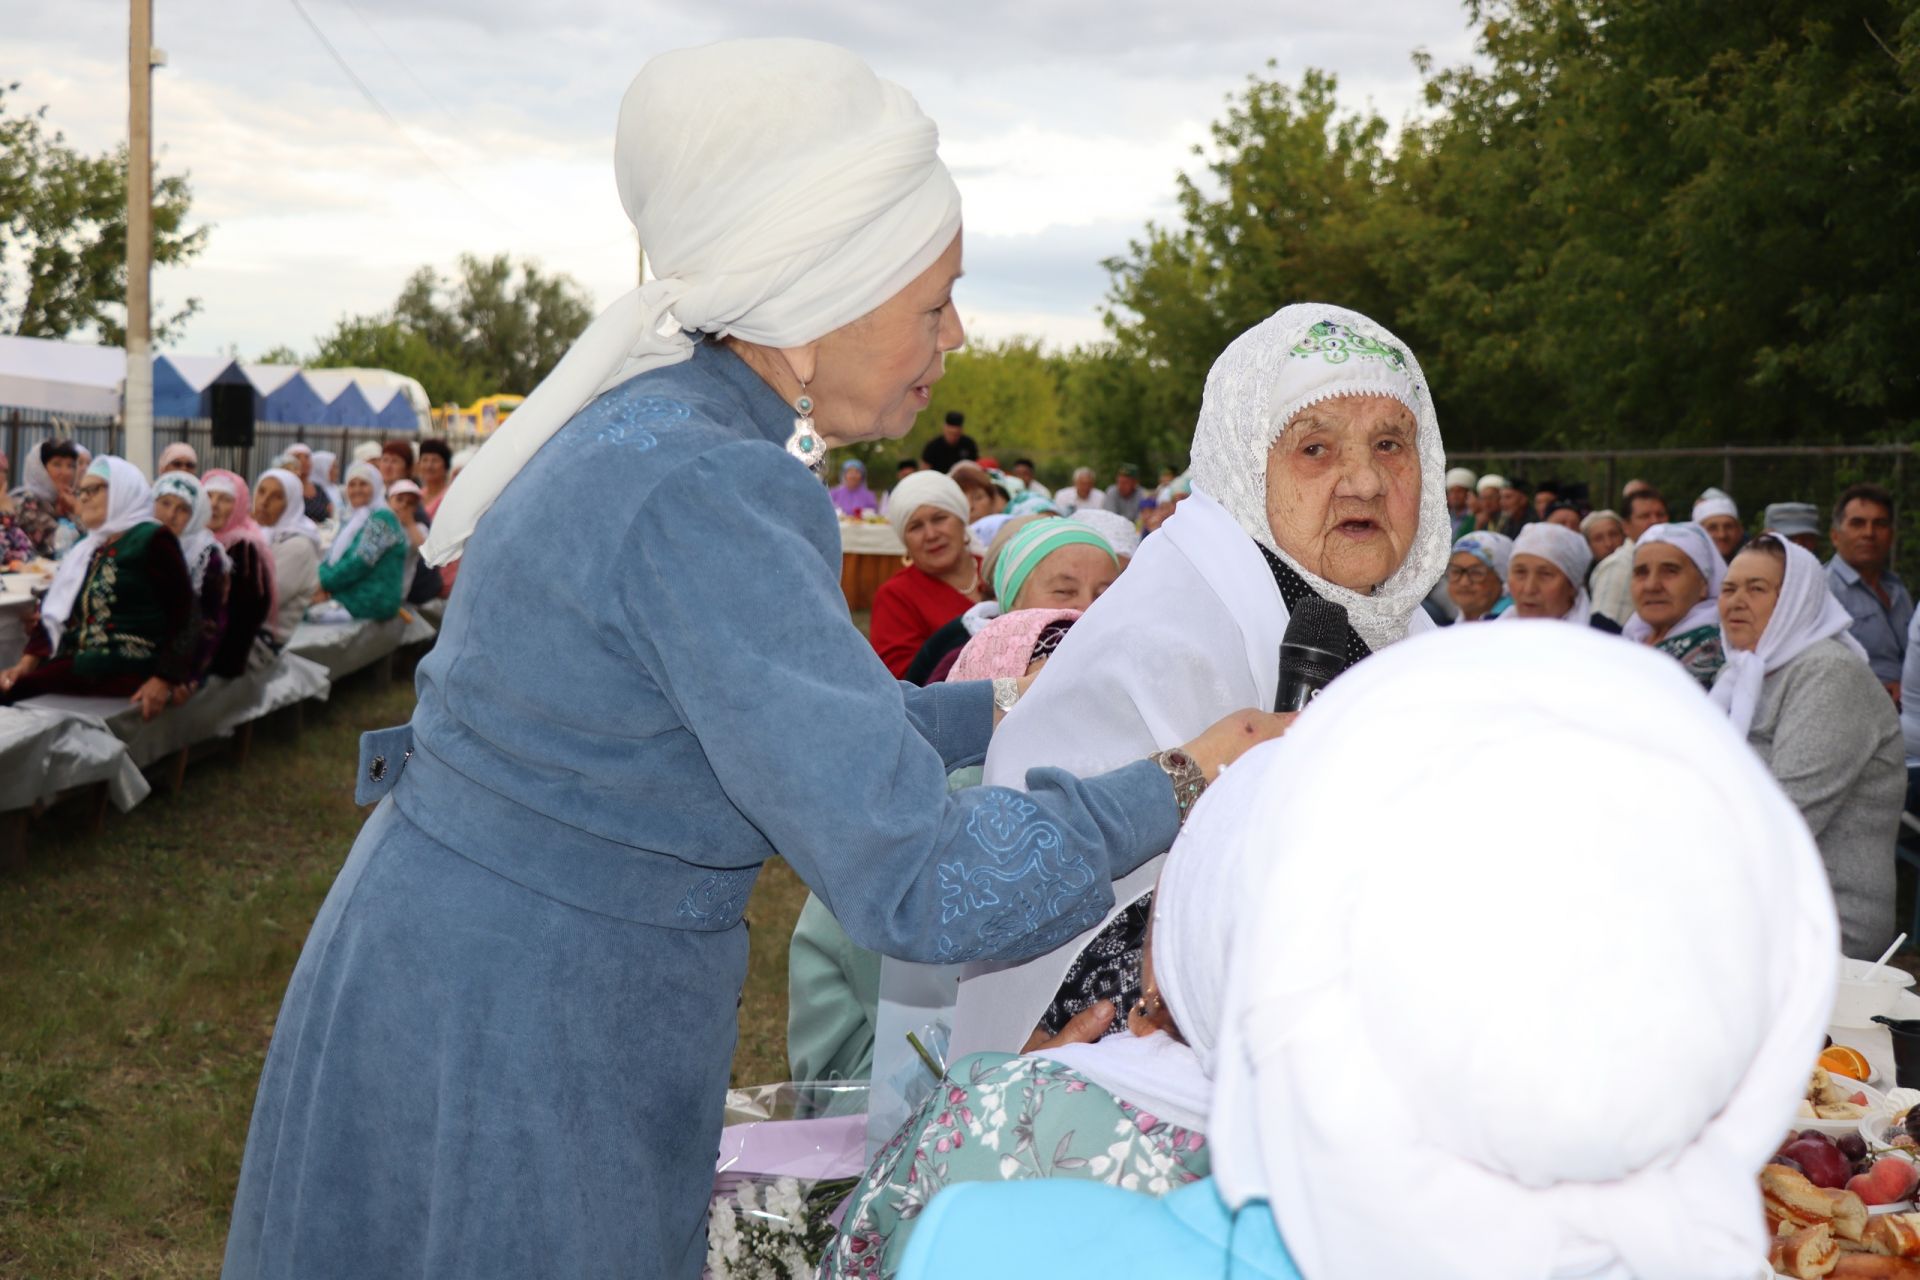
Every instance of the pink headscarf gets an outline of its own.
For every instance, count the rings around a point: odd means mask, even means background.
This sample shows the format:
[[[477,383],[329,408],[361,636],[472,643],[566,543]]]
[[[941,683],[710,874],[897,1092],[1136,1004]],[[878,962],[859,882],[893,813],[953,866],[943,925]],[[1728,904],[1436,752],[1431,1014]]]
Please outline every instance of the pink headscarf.
[[[229,469],[209,469],[202,477],[202,485],[209,491],[229,492],[233,499],[233,508],[223,528],[212,532],[221,547],[229,552],[243,539],[255,545],[255,559],[269,602],[268,616],[272,618],[277,609],[277,584],[275,580],[273,555],[266,531],[251,517],[251,490],[243,478]]]
[[[969,640],[954,663],[947,680],[961,681],[1024,676],[1031,662],[1034,648],[1043,631],[1052,623],[1073,622],[1081,616],[1081,611],[1035,608],[1005,613],[991,621]]]

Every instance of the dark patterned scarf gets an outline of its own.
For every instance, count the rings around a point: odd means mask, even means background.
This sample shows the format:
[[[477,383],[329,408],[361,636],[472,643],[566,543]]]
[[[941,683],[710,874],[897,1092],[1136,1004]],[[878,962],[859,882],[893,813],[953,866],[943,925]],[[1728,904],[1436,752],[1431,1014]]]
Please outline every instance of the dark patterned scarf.
[[[1272,572],[1290,615],[1306,597],[1317,595],[1305,579],[1268,548],[1256,540],[1256,544]],[[1349,622],[1346,629],[1346,655],[1350,667],[1371,655],[1372,650]]]

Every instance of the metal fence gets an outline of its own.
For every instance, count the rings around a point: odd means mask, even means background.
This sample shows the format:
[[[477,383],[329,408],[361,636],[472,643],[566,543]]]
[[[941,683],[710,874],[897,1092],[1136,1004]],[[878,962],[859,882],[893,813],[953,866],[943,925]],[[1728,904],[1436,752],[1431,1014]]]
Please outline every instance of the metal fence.
[[[169,444],[182,441],[193,445],[202,470],[221,467],[253,479],[294,443],[303,442],[317,450],[331,450],[338,455],[341,476],[356,444],[369,441],[378,442],[403,434],[374,428],[352,428],[259,422],[253,447],[214,447],[209,419],[155,419],[153,436],[156,456]],[[51,437],[70,438],[94,454],[123,454],[125,430],[117,417],[52,413],[40,410],[0,408],[0,445],[13,462],[14,484],[19,482],[25,450]]]

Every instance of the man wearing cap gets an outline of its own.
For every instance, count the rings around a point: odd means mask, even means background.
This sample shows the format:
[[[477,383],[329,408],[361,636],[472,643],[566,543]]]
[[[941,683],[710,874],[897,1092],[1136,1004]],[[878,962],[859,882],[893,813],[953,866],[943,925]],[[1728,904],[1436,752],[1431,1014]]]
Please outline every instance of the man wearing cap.
[[[1534,512],[1531,504],[1530,493],[1524,480],[1514,479],[1505,481],[1500,492],[1500,517],[1494,529],[1510,538],[1517,537],[1521,529],[1534,521]]]
[[[1892,494],[1879,485],[1864,482],[1845,489],[1835,507],[1830,534],[1836,553],[1827,566],[1829,589],[1854,619],[1850,632],[1866,652],[1875,675],[1897,703],[1909,629],[1915,610],[1906,586],[1890,568],[1894,509]]]
[[[1810,503],[1784,502],[1771,504],[1763,512],[1763,531],[1776,534],[1817,555],[1819,551],[1818,507]]]
[[[946,414],[940,435],[927,443],[922,452],[921,461],[928,467],[943,473],[949,472],[953,466],[962,461],[978,461],[981,455],[977,443],[964,432],[964,413],[957,411],[951,411]]]
[[[1107,493],[1102,506],[1105,511],[1122,516],[1131,522],[1137,523],[1143,495],[1138,482],[1138,468],[1133,464],[1123,464],[1117,469],[1114,483]]]
[[[1481,477],[1476,486],[1475,530],[1496,531],[1500,517],[1500,496],[1507,484],[1506,479],[1498,474],[1490,473]]]
[[[1723,560],[1730,562],[1746,540],[1745,529],[1739,517],[1737,505],[1731,496],[1717,488],[1710,488],[1703,492],[1693,506],[1691,517],[1694,522],[1702,525],[1713,541]]]
[[[1446,495],[1452,530],[1452,536],[1455,541],[1475,527],[1474,493],[1478,479],[1470,469],[1455,466],[1446,473]]]

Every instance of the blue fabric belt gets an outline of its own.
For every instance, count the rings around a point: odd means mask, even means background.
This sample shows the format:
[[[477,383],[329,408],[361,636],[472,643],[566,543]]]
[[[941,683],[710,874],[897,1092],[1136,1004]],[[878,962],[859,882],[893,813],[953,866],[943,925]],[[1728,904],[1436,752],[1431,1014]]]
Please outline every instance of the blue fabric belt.
[[[372,804],[392,792],[396,805],[412,823],[452,851],[532,891],[583,910],[643,924],[694,931],[725,931],[740,921],[760,868],[702,867],[662,853],[618,844],[526,807],[466,777],[414,740],[410,725],[363,734],[355,797],[358,804]]]

